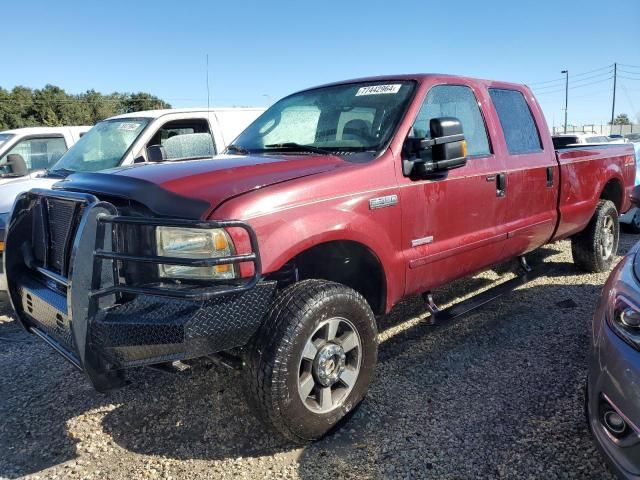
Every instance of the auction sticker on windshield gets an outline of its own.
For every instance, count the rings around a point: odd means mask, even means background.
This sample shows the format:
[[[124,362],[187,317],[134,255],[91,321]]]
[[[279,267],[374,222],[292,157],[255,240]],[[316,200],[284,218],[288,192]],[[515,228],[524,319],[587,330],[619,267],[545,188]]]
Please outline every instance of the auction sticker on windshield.
[[[362,87],[357,91],[356,96],[374,95],[385,94],[397,94],[401,87],[401,84],[392,84],[388,85],[377,85]]]
[[[140,124],[138,123],[123,123],[118,126],[119,131],[120,130],[127,131],[133,131],[137,130],[140,126]]]

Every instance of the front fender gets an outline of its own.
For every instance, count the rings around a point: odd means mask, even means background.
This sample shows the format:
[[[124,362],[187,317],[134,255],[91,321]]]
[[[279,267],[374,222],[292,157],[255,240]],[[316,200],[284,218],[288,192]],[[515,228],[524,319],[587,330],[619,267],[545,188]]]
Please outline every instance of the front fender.
[[[388,309],[400,299],[404,291],[405,273],[400,246],[401,232],[401,217],[398,204],[385,208],[369,209],[369,200],[381,193],[376,191],[375,195],[364,193],[346,197],[330,199],[274,211],[268,214],[245,219],[253,228],[258,236],[263,274],[275,272],[294,257],[315,246],[332,241],[353,241],[365,246],[378,258],[383,269],[387,288],[386,304]],[[393,194],[387,190],[386,194]]]

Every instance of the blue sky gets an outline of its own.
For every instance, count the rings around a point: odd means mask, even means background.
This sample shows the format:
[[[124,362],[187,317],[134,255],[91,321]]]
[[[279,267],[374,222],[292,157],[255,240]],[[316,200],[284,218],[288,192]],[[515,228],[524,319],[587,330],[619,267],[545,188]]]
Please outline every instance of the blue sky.
[[[627,65],[618,93],[617,110],[640,118],[640,0],[593,1],[501,0],[435,2],[430,0],[380,1],[246,1],[222,2],[210,0],[157,1],[111,0],[106,2],[29,0],[20,2],[3,2],[0,87],[10,88],[18,84],[39,88],[50,82],[74,94],[91,88],[105,93],[115,91],[149,91],[178,107],[207,105],[205,55],[210,54],[211,105],[265,105],[295,90],[331,81],[378,74],[440,72],[527,83],[536,88],[550,125],[561,123],[565,104],[561,69],[570,70],[569,123],[605,122],[610,118],[612,81],[606,67],[615,61]]]

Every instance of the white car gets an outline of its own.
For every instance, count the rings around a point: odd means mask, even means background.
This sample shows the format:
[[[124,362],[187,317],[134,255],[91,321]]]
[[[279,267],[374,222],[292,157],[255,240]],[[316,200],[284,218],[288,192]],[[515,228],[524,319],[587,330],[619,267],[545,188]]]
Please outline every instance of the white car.
[[[35,188],[49,188],[55,183],[76,172],[94,172],[144,162],[171,161],[191,159],[208,158],[223,150],[251,123],[264,112],[265,108],[216,108],[212,109],[174,109],[143,111],[111,117],[95,125],[53,165],[37,176],[15,179],[11,182],[0,186],[0,257],[4,250],[4,231],[15,199],[20,193]],[[6,282],[3,265],[0,260],[0,291],[6,290]]]
[[[34,177],[56,163],[69,148],[79,140],[81,136],[92,127],[86,126],[72,126],[68,127],[34,127],[9,130],[0,132],[0,185],[10,183],[19,178]]]
[[[555,148],[561,148],[569,146],[590,145],[600,145],[612,143],[607,136],[593,133],[570,133],[566,134],[557,134],[552,136],[553,142]]]
[[[630,232],[636,234],[640,233],[640,209],[633,207],[619,218],[620,223],[625,224]],[[637,188],[640,184],[640,137],[633,137],[626,136],[628,140],[630,140],[634,147],[636,159],[636,172],[635,185]],[[636,138],[637,141],[633,139]]]

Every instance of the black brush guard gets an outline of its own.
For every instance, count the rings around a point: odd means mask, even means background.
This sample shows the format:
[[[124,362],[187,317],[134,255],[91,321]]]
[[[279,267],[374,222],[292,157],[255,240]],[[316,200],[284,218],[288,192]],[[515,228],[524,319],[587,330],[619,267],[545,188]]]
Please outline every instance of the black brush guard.
[[[275,290],[275,282],[262,281],[259,248],[255,233],[249,225],[240,221],[208,221],[126,216],[120,216],[115,206],[91,195],[71,192],[35,189],[21,195],[16,201],[7,232],[5,262],[10,298],[23,327],[40,337],[78,368],[86,372],[96,389],[104,391],[124,385],[123,369],[200,357],[244,345],[257,330]],[[118,229],[124,225],[133,229],[163,226],[201,229],[240,228],[248,234],[252,253],[202,259],[188,259],[127,252],[118,240]],[[171,283],[157,279],[151,283],[127,284],[122,273],[130,263],[180,265],[197,267],[247,263],[253,264],[253,276],[236,280],[214,280],[203,283]],[[55,213],[55,202],[73,203],[73,219],[56,214],[57,224],[51,225],[46,213]],[[57,254],[63,251],[64,257],[51,264],[51,249]]]

